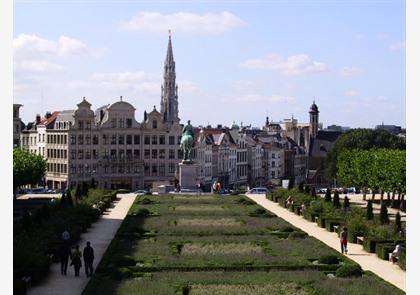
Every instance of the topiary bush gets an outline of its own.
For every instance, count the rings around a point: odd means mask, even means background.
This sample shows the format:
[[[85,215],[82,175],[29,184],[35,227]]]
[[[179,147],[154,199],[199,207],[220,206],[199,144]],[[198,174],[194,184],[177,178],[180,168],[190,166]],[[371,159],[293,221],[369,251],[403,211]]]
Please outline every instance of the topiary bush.
[[[318,262],[322,264],[339,264],[339,260],[337,256],[333,255],[324,255],[319,258]]]
[[[336,277],[343,278],[360,277],[363,275],[363,271],[360,265],[343,265],[336,270]]]
[[[305,238],[309,236],[308,233],[301,231],[294,231],[290,233],[288,237],[290,239],[300,239]]]
[[[129,255],[117,255],[114,260],[117,265],[123,267],[130,266],[134,266],[136,265],[136,261],[135,261],[134,257],[133,257]]]
[[[147,205],[152,203],[152,202],[149,198],[146,198],[142,199],[140,203],[144,205]]]

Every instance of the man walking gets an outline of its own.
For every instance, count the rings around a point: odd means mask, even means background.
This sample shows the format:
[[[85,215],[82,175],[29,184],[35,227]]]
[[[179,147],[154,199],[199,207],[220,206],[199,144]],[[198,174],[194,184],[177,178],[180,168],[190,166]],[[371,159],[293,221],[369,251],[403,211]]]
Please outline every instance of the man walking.
[[[93,268],[94,252],[93,248],[90,246],[90,242],[88,241],[83,251],[83,256],[85,267],[86,277],[91,277],[93,273]]]
[[[71,260],[72,256],[71,249],[67,241],[63,241],[62,244],[59,249],[59,254],[61,265],[61,275],[67,275],[67,272],[69,257]]]

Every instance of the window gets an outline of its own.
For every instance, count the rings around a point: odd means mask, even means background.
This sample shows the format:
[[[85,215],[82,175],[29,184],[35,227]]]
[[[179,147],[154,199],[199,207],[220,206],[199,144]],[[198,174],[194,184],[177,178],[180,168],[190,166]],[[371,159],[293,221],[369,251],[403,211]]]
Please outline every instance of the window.
[[[86,135],[85,138],[85,143],[86,145],[90,145],[91,143],[91,135]]]
[[[159,152],[159,157],[160,159],[164,159],[165,157],[165,150],[164,149],[160,149]]]
[[[92,143],[95,145],[97,145],[99,142],[99,138],[97,134],[94,134],[92,139]]]
[[[116,144],[117,138],[118,137],[114,134],[112,135],[111,136],[111,144]]]
[[[84,138],[82,134],[81,134],[79,135],[78,136],[78,144],[81,145],[83,144],[84,140],[83,141]]]
[[[91,150],[86,150],[85,153],[85,158],[87,159],[91,159]]]
[[[140,136],[138,135],[134,135],[134,144],[140,144]]]
[[[152,166],[152,176],[157,176],[157,164],[153,163]]]
[[[174,145],[175,143],[175,137],[173,136],[169,136],[169,145]]]
[[[152,157],[153,159],[157,159],[157,155],[158,153],[156,149],[153,149],[152,152]]]
[[[86,121],[86,130],[90,130],[91,128],[91,122],[90,121]]]
[[[126,128],[131,128],[132,126],[132,119],[126,119]]]
[[[150,143],[150,135],[145,135],[144,138],[144,144],[145,144],[149,145]]]
[[[79,174],[83,174],[84,172],[84,165],[83,164],[79,164],[78,167],[78,172]]]
[[[71,159],[76,159],[76,150],[72,149],[71,152]]]
[[[159,165],[159,176],[164,176],[165,174],[165,165],[166,164],[162,163],[160,164]]]
[[[161,145],[165,145],[165,135],[159,135],[159,144]]]
[[[109,150],[108,149],[104,149],[103,152],[103,158],[105,159],[109,158]]]
[[[93,149],[92,152],[92,158],[94,159],[98,159],[99,157],[99,150],[95,149]]]
[[[178,154],[177,152],[178,156],[178,159],[182,159],[183,157],[183,151],[180,149],[178,149]]]
[[[170,149],[169,152],[169,159],[175,159],[175,151],[172,149]]]
[[[144,173],[145,175],[149,175],[150,173],[150,164],[146,163],[144,165]]]
[[[108,136],[109,135],[103,134],[102,139],[102,143],[103,145],[107,145],[109,141]]]
[[[157,121],[155,120],[153,120],[152,124],[152,128],[155,129],[157,128]]]
[[[150,157],[150,149],[146,149],[145,151],[144,149],[144,157],[145,159],[149,159]]]
[[[118,121],[118,128],[124,128],[124,119],[122,118],[121,117]]]
[[[77,170],[76,169],[76,165],[75,164],[71,164],[70,167],[70,174],[76,174]]]
[[[75,136],[74,134],[70,136],[70,144],[76,144],[76,134]]]
[[[79,130],[83,130],[84,122],[82,121],[78,121],[78,128]]]
[[[124,144],[124,135],[118,135],[118,144]]]
[[[117,122],[116,118],[112,118],[110,124],[111,122],[111,128],[116,128],[117,126]]]
[[[132,142],[132,135],[130,134],[131,135],[126,135],[126,144],[130,144],[131,146]]]
[[[170,163],[168,167],[168,173],[174,173],[175,171],[175,164],[174,163]]]
[[[115,159],[117,155],[117,150],[116,149],[112,149],[110,155],[111,159]]]
[[[152,143],[153,145],[157,145],[157,135],[152,135]]]
[[[82,150],[78,150],[78,159],[83,159],[84,157],[84,151]]]

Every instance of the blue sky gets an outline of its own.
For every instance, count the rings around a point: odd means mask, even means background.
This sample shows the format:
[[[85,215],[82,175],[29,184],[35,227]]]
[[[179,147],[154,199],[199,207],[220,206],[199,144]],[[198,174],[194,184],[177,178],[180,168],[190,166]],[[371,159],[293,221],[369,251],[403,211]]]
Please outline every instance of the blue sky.
[[[234,122],[239,125],[262,127],[268,115],[270,121],[279,121],[293,117],[301,123],[309,122],[309,109],[314,99],[320,111],[320,120],[325,127],[333,124],[355,128],[372,128],[381,123],[406,127],[406,4],[404,0],[386,1],[299,1],[292,1],[70,1],[31,2],[15,1],[13,7],[13,39],[14,61],[13,102],[22,104],[21,117],[25,123],[34,120],[36,114],[72,109],[85,97],[92,105],[92,109],[116,102],[122,97],[136,108],[136,117],[141,123],[144,111],[150,112],[155,105],[159,111],[164,62],[168,43],[168,30],[170,30],[176,67],[181,124],[190,119],[193,125],[230,125]]]

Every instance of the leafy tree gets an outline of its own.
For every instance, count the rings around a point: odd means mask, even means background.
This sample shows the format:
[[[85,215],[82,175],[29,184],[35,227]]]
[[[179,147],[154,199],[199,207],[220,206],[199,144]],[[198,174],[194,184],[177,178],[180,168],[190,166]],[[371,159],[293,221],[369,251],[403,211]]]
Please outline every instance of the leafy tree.
[[[402,229],[401,217],[400,212],[397,212],[395,218],[395,232],[398,233],[399,233]]]
[[[294,176],[293,178],[292,176],[289,180],[288,186],[288,190],[289,190],[293,189],[295,180]]]
[[[45,159],[40,155],[33,153],[21,148],[13,148],[13,184],[14,188],[24,185],[35,185],[41,180],[45,173],[47,168],[47,163]]]
[[[81,192],[82,196],[83,196],[87,197],[88,195],[89,187],[87,183],[88,182],[83,181],[82,184],[81,188]]]
[[[75,192],[76,200],[80,200],[82,196],[82,190],[81,185],[79,182],[76,187],[76,188]]]
[[[72,195],[70,189],[67,189],[66,192],[66,203],[71,207],[75,206],[74,205],[73,198],[72,200]]]
[[[365,150],[369,150],[375,148],[380,148],[400,150],[406,150],[406,138],[400,137],[385,130],[375,129],[358,128],[347,131],[338,137],[334,144],[333,148],[328,153],[324,163],[325,165],[325,176],[332,182],[337,176],[337,166],[338,158],[343,151],[356,149]]]
[[[367,204],[366,215],[367,220],[372,220],[374,219],[373,206],[372,200],[368,200]]]

